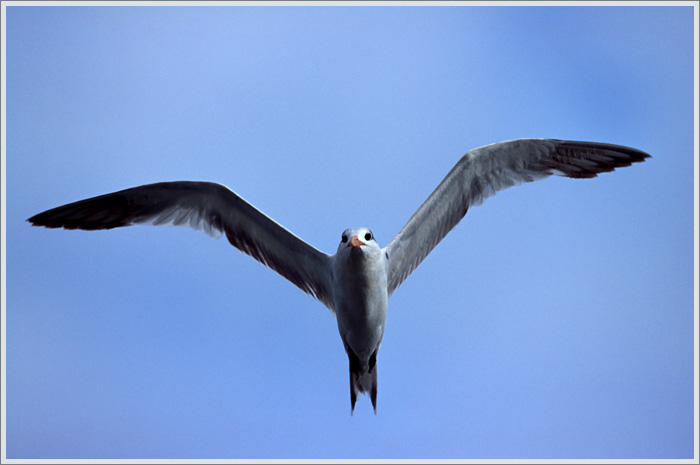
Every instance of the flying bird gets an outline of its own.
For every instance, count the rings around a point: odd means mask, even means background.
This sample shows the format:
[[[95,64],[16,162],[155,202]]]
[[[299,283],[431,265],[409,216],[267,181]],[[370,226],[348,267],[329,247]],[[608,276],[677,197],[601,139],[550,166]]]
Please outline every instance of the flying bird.
[[[321,302],[335,314],[340,335],[349,359],[351,415],[359,394],[368,393],[376,415],[377,387],[377,356],[384,332],[389,297],[472,207],[499,191],[515,185],[556,175],[574,178],[593,178],[598,174],[643,161],[651,155],[636,149],[604,143],[567,141],[548,139],[517,139],[473,149],[462,157],[400,231],[385,247],[381,248],[371,230],[365,227],[351,228],[343,231],[335,254],[329,255],[316,249],[261,212],[225,186],[216,183],[186,181],[149,184],[91,198],[47,210],[28,219],[34,226],[71,229],[98,230],[141,224],[188,226],[202,230],[215,237],[224,234],[232,245],[272,269]]]

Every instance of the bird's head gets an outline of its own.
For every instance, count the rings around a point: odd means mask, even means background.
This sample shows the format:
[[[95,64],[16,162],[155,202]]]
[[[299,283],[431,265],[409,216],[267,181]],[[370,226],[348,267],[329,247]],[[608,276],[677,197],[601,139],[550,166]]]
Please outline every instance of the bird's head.
[[[350,254],[350,256],[362,256],[368,253],[372,254],[380,249],[376,241],[372,232],[367,228],[351,228],[346,230],[342,233],[340,243],[338,247],[337,254]]]

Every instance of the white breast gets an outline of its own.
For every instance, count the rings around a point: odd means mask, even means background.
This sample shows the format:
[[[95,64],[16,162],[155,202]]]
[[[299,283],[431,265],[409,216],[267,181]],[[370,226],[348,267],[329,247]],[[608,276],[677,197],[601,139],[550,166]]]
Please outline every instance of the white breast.
[[[360,360],[367,360],[380,344],[384,331],[388,301],[386,268],[385,259],[378,248],[363,247],[352,252],[336,254],[334,262],[334,295],[335,309],[340,335],[344,342],[349,345]]]

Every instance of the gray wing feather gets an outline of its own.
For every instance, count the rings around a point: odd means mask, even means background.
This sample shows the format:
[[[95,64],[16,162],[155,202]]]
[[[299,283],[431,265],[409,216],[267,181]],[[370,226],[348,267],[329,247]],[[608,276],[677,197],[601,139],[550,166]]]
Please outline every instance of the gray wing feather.
[[[480,204],[483,200],[499,191],[515,185],[544,178],[554,174],[574,178],[594,178],[598,173],[612,171],[616,168],[628,166],[649,157],[647,153],[628,147],[601,143],[566,141],[547,139],[520,139],[481,147],[470,151],[464,155],[402,229],[384,249],[388,257],[387,266],[389,296],[405,280],[432,250],[463,217],[471,206]]]
[[[141,186],[76,202],[45,211],[28,219],[33,225],[55,228],[94,230],[109,229],[137,224],[164,225],[168,224],[188,226],[204,231],[215,237],[224,234],[232,245],[274,270],[307,293],[318,299],[333,311],[329,257],[308,244],[259,211],[225,186],[216,183],[183,181],[159,183]]]

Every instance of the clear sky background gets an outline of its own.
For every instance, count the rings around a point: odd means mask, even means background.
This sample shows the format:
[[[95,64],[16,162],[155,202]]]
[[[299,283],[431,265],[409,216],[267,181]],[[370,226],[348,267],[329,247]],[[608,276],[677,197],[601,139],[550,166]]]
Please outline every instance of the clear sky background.
[[[120,7],[7,7],[7,258],[7,457],[22,458],[693,458],[693,9],[683,7]],[[345,227],[368,226],[385,246],[467,149],[521,137],[545,137],[626,144],[653,154],[647,162],[590,180],[555,178],[506,190],[471,211],[390,299],[386,332],[378,358],[379,388],[377,416],[363,395],[351,417],[347,360],[332,313],[282,278],[221,240],[186,228],[141,226],[101,232],[34,229],[24,220],[40,211],[76,200],[147,183],[172,180],[207,180],[223,183],[315,247],[333,254]]]

